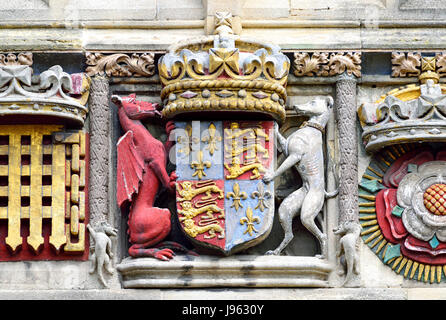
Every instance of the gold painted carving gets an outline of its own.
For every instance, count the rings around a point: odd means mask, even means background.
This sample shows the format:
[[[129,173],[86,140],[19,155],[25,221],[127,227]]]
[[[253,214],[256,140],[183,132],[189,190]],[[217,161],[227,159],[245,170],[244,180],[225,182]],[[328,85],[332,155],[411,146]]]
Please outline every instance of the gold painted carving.
[[[259,233],[257,232],[259,231],[255,229],[254,225],[255,221],[257,224],[261,222],[259,217],[257,216],[253,216],[253,212],[251,208],[252,207],[248,207],[246,211],[246,216],[240,219],[240,224],[242,225],[246,224],[246,228],[247,227],[244,233],[243,234],[249,233],[250,236],[252,236],[253,232]]]
[[[90,66],[86,67],[86,71],[89,76],[100,75],[104,75],[118,77],[150,77],[155,74],[154,53],[144,53],[140,54],[134,53],[130,56],[126,54],[120,53],[105,55],[101,53],[96,53],[86,52],[86,64]]]
[[[201,199],[206,200],[212,198],[212,193],[218,193],[218,199],[223,199],[224,197],[223,191],[215,184],[215,181],[210,180],[198,181],[194,186],[193,183],[189,181],[186,181],[177,183],[177,188],[178,194],[182,197],[177,197],[176,201],[189,201],[196,196],[203,193],[207,195]]]
[[[233,186],[233,192],[229,192],[226,194],[226,198],[228,199],[233,198],[233,202],[231,206],[230,205],[231,209],[233,206],[237,212],[241,206],[242,207],[244,206],[241,204],[241,200],[246,200],[247,198],[247,193],[243,191],[241,193],[240,190],[240,185],[237,183],[236,182]]]
[[[285,106],[285,102],[287,98],[285,87],[279,84],[264,80],[254,80],[250,81],[240,80],[204,80],[200,81],[190,80],[183,80],[183,81],[170,84],[163,88],[160,99],[168,101],[162,111],[164,118],[170,118],[176,115],[188,112],[211,111],[246,111],[264,113],[273,116],[278,122],[284,122],[286,115]],[[194,97],[186,98],[180,95],[187,90],[197,94]],[[258,98],[254,95],[260,90],[267,96],[262,99]],[[223,89],[232,94],[221,95]]]
[[[66,215],[69,215],[69,225],[67,222],[65,232],[67,241],[63,251],[70,252],[80,252],[84,251],[85,243],[85,231],[86,227],[85,220],[85,193],[84,189],[86,185],[86,163],[85,159],[86,153],[86,134],[82,131],[69,134],[65,134],[60,142],[66,145],[67,157],[65,164],[66,175],[71,174],[69,187],[66,193]],[[74,237],[78,239],[73,241]]]
[[[191,219],[197,216],[197,215],[205,213],[206,215],[206,219],[214,219],[213,213],[219,213],[221,214],[217,217],[220,218],[224,218],[224,210],[220,208],[216,205],[216,201],[212,201],[212,203],[210,204],[205,204],[200,207],[196,208],[193,207],[192,202],[188,201],[183,201],[185,202],[181,202],[182,208],[181,210],[178,210],[178,214],[180,214],[184,217],[180,217],[179,221],[183,221],[187,219]]]
[[[190,219],[186,219],[183,223],[184,225],[183,230],[192,237],[194,238],[199,234],[205,233],[208,232],[208,233],[209,234],[204,236],[205,239],[211,239],[215,237],[217,232],[218,233],[219,233],[218,239],[224,239],[225,237],[225,232],[223,228],[217,223],[213,223],[205,226],[196,226],[194,220]]]
[[[218,151],[218,143],[222,141],[222,138],[216,130],[215,126],[212,122],[209,126],[208,131],[208,135],[207,135],[202,138],[202,142],[208,143],[206,144],[208,145],[204,148],[209,151],[210,155],[212,156],[217,149]]]
[[[191,175],[196,177],[197,175],[200,180],[205,176],[206,176],[205,169],[211,167],[211,162],[209,161],[203,161],[203,153],[200,149],[200,151],[197,151],[197,160],[195,160],[190,163],[190,167],[196,171]]]
[[[336,52],[332,53],[318,52],[311,53],[301,52],[295,52],[293,64],[294,70],[294,75],[299,77],[302,76],[334,76],[339,75],[345,72],[349,75],[353,75],[357,77],[361,77],[361,52]]]
[[[219,233],[218,239],[222,239],[226,236],[224,230],[219,224],[218,219],[225,218],[224,209],[217,207],[217,199],[223,199],[223,191],[216,185],[215,181],[209,180],[196,182],[194,185],[192,182],[188,181],[181,182],[177,184],[177,188],[178,194],[183,198],[177,198],[178,203],[180,204],[182,208],[178,209],[179,221],[183,223],[183,229],[188,235],[194,238],[199,234],[205,233],[209,233],[203,237],[206,239],[212,239]],[[206,194],[199,201],[191,202],[192,199],[201,194]],[[192,219],[200,215],[197,227],[196,222]],[[212,198],[212,193],[218,193],[218,195]],[[214,213],[220,213],[216,218]]]
[[[224,72],[232,77],[236,78],[239,74],[239,53],[238,49],[216,48],[218,49],[210,49],[209,54],[210,52],[209,59],[209,73],[214,74],[215,78],[219,76]]]
[[[199,142],[198,138],[193,136],[192,133],[192,127],[189,122],[185,127],[185,131],[187,135],[187,137],[183,136],[179,136],[177,139],[177,143],[179,147],[178,152],[180,153],[184,153],[186,156],[190,154],[192,150],[192,145],[195,144]]]
[[[8,234],[5,241],[14,253],[22,243],[21,228],[21,219],[29,219],[29,235],[26,240],[29,245],[36,253],[44,242],[42,235],[42,229],[43,219],[51,219],[51,234],[48,242],[59,252],[64,244],[64,251],[78,251],[83,252],[85,247],[84,229],[85,211],[85,194],[82,190],[85,186],[86,169],[85,164],[85,133],[76,133],[69,135],[74,147],[67,149],[63,138],[66,133],[59,131],[63,128],[58,125],[1,125],[0,130],[0,136],[7,137],[8,143],[0,145],[0,155],[8,157],[8,163],[0,165],[0,175],[8,177],[7,185],[0,188],[0,197],[8,198],[7,205],[0,207],[0,219],[8,219]],[[76,208],[67,208],[66,195],[66,186],[77,196],[70,200],[76,202]],[[77,250],[70,250],[70,234],[75,234],[78,238],[76,243]],[[67,169],[74,173],[69,180],[66,176]],[[54,137],[54,143],[49,143],[48,138]],[[65,223],[65,219],[71,219],[70,225]],[[69,169],[66,161],[71,156]],[[74,141],[72,136],[77,136]]]
[[[259,153],[265,159],[269,158],[269,151],[263,147],[260,138],[268,142],[269,137],[261,127],[240,129],[238,122],[232,122],[230,128],[225,130],[225,158],[230,159],[230,164],[226,163],[224,165],[230,175],[226,175],[226,179],[235,179],[241,175],[249,171],[253,171],[249,179],[258,179],[260,176],[260,172],[267,172],[258,158]],[[241,163],[240,159],[246,151],[245,160],[242,167],[240,164]]]
[[[184,78],[189,78],[195,80],[217,80],[224,70],[231,80],[235,80],[246,81],[255,80],[262,75],[270,82],[279,84],[283,86],[286,83],[288,74],[288,65],[276,66],[267,59],[266,52],[262,54],[256,59],[252,59],[252,61],[243,65],[244,73],[240,74],[238,62],[239,48],[230,49],[222,48],[211,48],[209,51],[209,69],[206,73],[204,64],[197,59],[186,55],[182,56],[182,60],[178,59],[168,69],[166,64],[160,62],[158,66],[160,78],[163,85],[167,85],[180,82]],[[230,79],[221,79],[226,83]],[[229,84],[234,88],[235,84]],[[279,70],[280,67],[284,70]]]
[[[250,179],[256,179],[260,178],[260,172],[266,172],[266,170],[261,163],[253,163],[246,165],[240,166],[240,161],[238,158],[234,157],[233,159],[232,157],[231,165],[225,164],[224,165],[227,170],[228,170],[229,174],[230,175],[226,175],[226,179],[235,179],[239,177],[241,175],[249,171],[252,171],[252,176],[251,174]]]

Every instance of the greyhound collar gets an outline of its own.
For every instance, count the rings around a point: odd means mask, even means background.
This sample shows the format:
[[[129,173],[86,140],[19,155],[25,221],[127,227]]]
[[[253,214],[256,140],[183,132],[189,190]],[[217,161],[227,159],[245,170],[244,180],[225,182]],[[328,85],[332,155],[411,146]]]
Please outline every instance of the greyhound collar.
[[[312,127],[318,130],[323,134],[325,133],[325,129],[322,125],[312,122],[304,121],[300,127],[300,128],[307,127]]]

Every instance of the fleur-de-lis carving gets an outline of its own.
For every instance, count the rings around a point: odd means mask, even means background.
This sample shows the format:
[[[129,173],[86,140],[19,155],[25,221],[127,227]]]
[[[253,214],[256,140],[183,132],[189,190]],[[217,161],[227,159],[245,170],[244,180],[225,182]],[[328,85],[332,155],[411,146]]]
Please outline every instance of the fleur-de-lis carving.
[[[204,149],[209,150],[210,155],[212,156],[217,149],[218,151],[218,142],[221,142],[222,140],[221,136],[217,133],[215,125],[212,122],[209,126],[208,131],[208,135],[207,135],[202,138],[202,142],[207,142],[207,147]]]
[[[251,196],[253,199],[258,198],[258,203],[255,209],[259,209],[263,212],[265,208],[269,208],[269,205],[267,200],[271,198],[271,194],[268,190],[264,191],[264,184],[260,182],[257,186],[257,191],[252,192]]]
[[[206,176],[206,173],[204,172],[205,168],[210,168],[211,166],[211,162],[209,161],[203,161],[203,154],[201,150],[197,152],[197,159],[196,161],[192,161],[190,165],[192,169],[195,169],[195,172],[191,175],[194,176],[199,176],[197,177],[201,180],[203,176]]]
[[[259,217],[257,216],[253,216],[253,212],[251,208],[252,207],[248,207],[246,211],[246,217],[241,218],[240,220],[240,224],[243,225],[246,223],[247,228],[243,234],[249,233],[250,236],[252,236],[253,232],[254,232],[258,233],[258,229],[257,231],[254,226],[254,222],[256,222],[258,224],[261,222]]]
[[[189,155],[193,149],[193,145],[198,143],[199,141],[198,137],[193,136],[192,127],[189,122],[189,124],[187,124],[184,130],[185,134],[178,137],[177,139],[177,143],[181,145],[181,146],[178,151],[180,153],[184,153],[185,157]]]
[[[243,200],[247,199],[247,195],[246,192],[240,192],[240,187],[238,183],[235,183],[233,186],[233,192],[228,192],[226,196],[227,199],[233,198],[233,202],[231,206],[229,207],[234,207],[237,212],[240,207],[243,207],[242,203],[241,205],[241,200]]]

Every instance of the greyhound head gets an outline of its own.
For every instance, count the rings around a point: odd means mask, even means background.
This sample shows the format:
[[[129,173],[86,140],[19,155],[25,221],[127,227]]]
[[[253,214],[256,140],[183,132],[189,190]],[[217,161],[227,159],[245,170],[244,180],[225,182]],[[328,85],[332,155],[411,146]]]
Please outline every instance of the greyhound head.
[[[332,96],[323,96],[321,97],[317,97],[311,101],[307,103],[299,105],[294,105],[293,107],[296,113],[303,116],[309,117],[311,121],[316,122],[323,126],[325,126],[327,122],[329,117],[330,111],[334,103]]]
[[[117,95],[112,95],[111,99],[114,104],[123,109],[128,117],[133,120],[139,120],[149,118],[161,118],[161,114],[158,109],[160,109],[160,105],[156,103],[151,103],[143,101],[136,100],[136,94],[132,94],[125,97],[121,97]]]
[[[324,113],[328,113],[330,109],[333,105],[333,99],[330,95],[326,97],[317,97],[313,100],[307,103],[300,105],[294,105],[295,112],[299,115],[308,116],[310,117],[323,115]]]

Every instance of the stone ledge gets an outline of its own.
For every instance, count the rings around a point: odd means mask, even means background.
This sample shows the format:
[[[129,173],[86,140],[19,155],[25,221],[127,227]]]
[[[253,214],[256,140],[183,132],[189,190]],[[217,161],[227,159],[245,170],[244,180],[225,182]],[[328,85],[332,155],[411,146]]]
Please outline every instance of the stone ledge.
[[[209,289],[195,289],[191,288],[186,290],[170,289],[122,289],[88,290],[0,290],[0,300],[36,300],[36,296],[39,300],[104,300],[108,301],[125,300],[178,300],[187,303],[196,300],[208,300],[212,301],[223,300],[315,300],[393,300],[420,299],[425,294],[426,290],[420,292],[416,289],[392,288],[362,288],[354,289],[332,288],[321,289],[307,288],[299,288],[295,289],[287,288],[241,288]],[[431,294],[423,297],[431,300],[435,296],[443,299],[446,290],[434,289],[428,289]]]
[[[212,287],[328,287],[328,274],[332,271],[332,267],[327,261],[312,257],[270,256],[241,256],[221,257],[203,256],[198,257],[186,256],[178,256],[168,262],[147,258],[141,258],[137,259],[129,258],[124,259],[117,267],[122,277],[123,288],[157,288]]]

